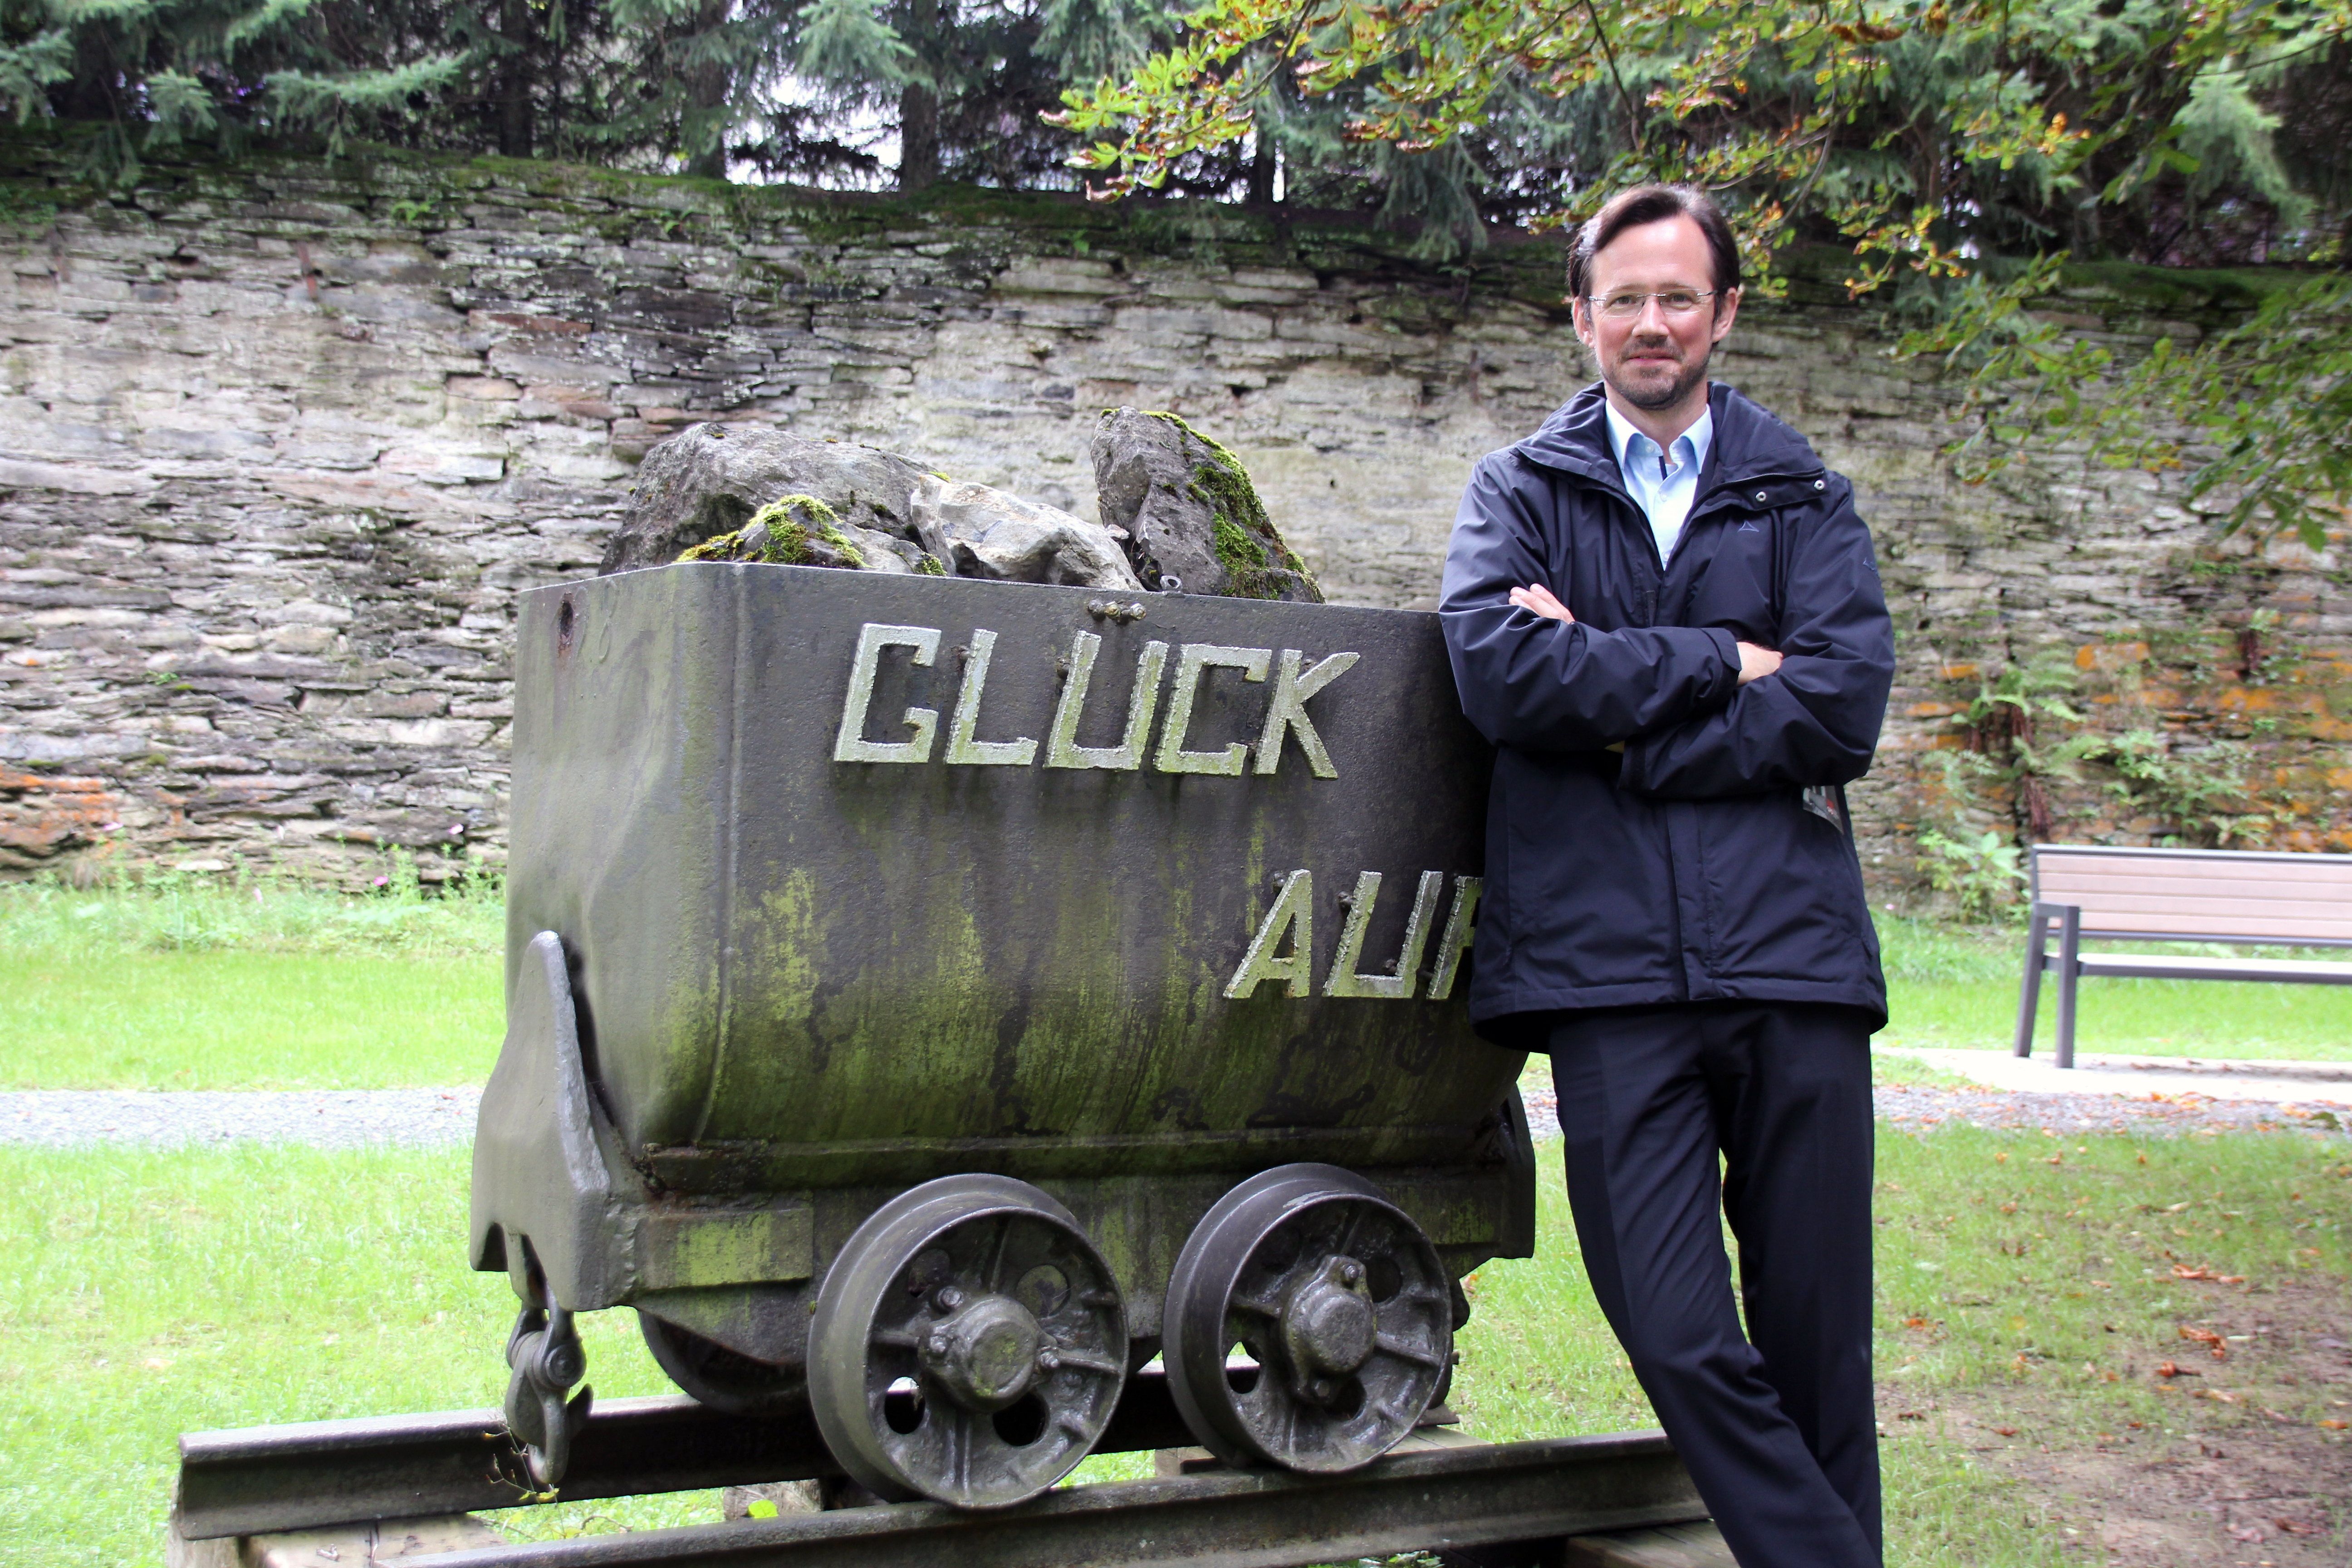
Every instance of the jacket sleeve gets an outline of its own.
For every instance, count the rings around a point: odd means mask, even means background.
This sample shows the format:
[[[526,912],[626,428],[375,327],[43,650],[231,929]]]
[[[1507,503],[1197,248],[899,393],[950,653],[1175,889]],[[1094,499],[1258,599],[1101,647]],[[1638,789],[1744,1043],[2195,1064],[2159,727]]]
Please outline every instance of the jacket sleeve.
[[[1515,457],[1499,452],[1480,462],[1465,494],[1449,543],[1440,605],[1441,621],[1464,712],[1490,742],[1536,752],[1595,751],[1685,719],[1728,698],[1736,688],[1739,666],[1735,637],[1722,628],[1654,627],[1607,630],[1541,617],[1508,604],[1510,590],[1540,582],[1573,606],[1575,584],[1548,582],[1535,507],[1550,485],[1529,480]]]
[[[1853,507],[1850,484],[1835,477],[1820,519],[1797,542],[1784,591],[1780,670],[1739,689],[1730,702],[1717,711],[1647,734],[1628,744],[1620,786],[1654,797],[1698,799],[1851,782],[1867,771],[1880,732],[1893,674],[1892,628],[1867,528]]]

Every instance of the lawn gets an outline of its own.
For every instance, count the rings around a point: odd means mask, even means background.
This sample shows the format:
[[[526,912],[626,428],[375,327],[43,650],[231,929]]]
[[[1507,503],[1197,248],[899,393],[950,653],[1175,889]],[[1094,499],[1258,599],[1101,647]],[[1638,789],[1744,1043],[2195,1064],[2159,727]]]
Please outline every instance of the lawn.
[[[2076,1047],[2084,1052],[2145,1056],[2352,1061],[2352,987],[2091,978],[2081,983]],[[1885,1046],[2008,1049],[2013,1039],[2024,952],[2023,930],[1970,928],[1881,914],[1878,922],[1890,992],[1890,1023],[1874,1043]],[[2037,1029],[2038,1048],[2054,1050],[2055,981],[2045,981]],[[2351,959],[2339,952],[2306,950],[2275,956]],[[2160,951],[2145,944],[2106,944],[2101,951]],[[2245,950],[2175,948],[2168,951],[2243,955]]]
[[[2231,1372],[2254,1376],[2263,1358],[2309,1352],[2314,1334],[2341,1333],[2352,1301],[2352,1169],[2345,1144],[2286,1135],[2135,1139],[2112,1134],[2077,1140],[1954,1128],[1913,1136],[1882,1131],[1879,1147],[1878,1344],[1890,1564],[1948,1568],[2056,1563],[2068,1528],[2004,1466],[1972,1454],[1970,1442],[1941,1423],[1905,1419],[1906,1408],[1955,1400],[2013,1428],[1995,1445],[2028,1453],[2126,1443],[2152,1465],[2284,1420],[2313,1441],[2344,1444],[2352,1383],[2307,1381],[2255,1406],[2231,1393]],[[1488,1265],[1475,1275],[1456,1405],[1475,1435],[1494,1440],[1653,1424],[1582,1278],[1557,1167],[1549,1156],[1541,1165],[1538,1258]],[[2200,1343],[2181,1335],[2291,1299],[2306,1321],[2275,1343],[2251,1344],[2191,1384],[2155,1373],[2167,1361],[2206,1357]],[[2181,1269],[2242,1280],[2183,1279]],[[2352,1511],[2336,1522],[2352,1547]]]
[[[0,1283],[0,1560],[15,1568],[96,1562],[124,1565],[159,1563],[179,1432],[368,1415],[497,1406],[505,1393],[504,1343],[514,1304],[504,1276],[475,1274],[464,1263],[468,1155],[461,1151],[341,1152],[249,1146],[230,1151],[158,1152],[116,1149],[60,1153],[0,1147],[0,1253],[13,1261]],[[506,1512],[524,1534],[709,1521],[719,1517],[715,1492]],[[641,1344],[631,1312],[582,1319],[595,1389],[610,1396],[674,1392]]]
[[[500,1037],[503,911],[494,887],[448,898],[394,877],[378,892],[356,895],[284,885],[219,887],[189,878],[80,892],[50,882],[0,888],[0,1088],[215,1089],[440,1087],[482,1081],[495,1059]],[[2084,986],[2079,1047],[2088,1052],[2352,1061],[2352,988],[2094,980]],[[2012,933],[1882,916],[1893,1019],[1877,1044],[2006,1049],[2013,1025],[2021,940]],[[2042,1038],[2049,1042],[2054,1005],[2044,1005]]]
[[[0,963],[0,1016],[8,1021],[0,1046],[0,1090],[63,1087],[129,1089],[279,1089],[458,1085],[483,1081],[496,1059],[502,1031],[503,1000],[498,959],[488,956],[135,952],[94,958],[36,951]]]
[[[0,1089],[279,1089],[450,1086],[483,1081],[495,1060],[502,1033],[503,906],[494,889],[458,897],[428,895],[411,879],[389,878],[383,889],[361,896],[288,885],[219,886],[171,877],[149,885],[77,892],[50,882],[0,888]]]
[[[496,1404],[509,1299],[504,1280],[464,1268],[466,1158],[460,1152],[348,1153],[248,1149],[170,1152],[0,1151],[0,1253],[14,1259],[0,1297],[0,1560],[17,1565],[157,1562],[176,1433],[189,1429]],[[2162,1360],[2205,1352],[2179,1334],[2287,1296],[2344,1304],[2352,1268],[2352,1170],[2342,1147],[2296,1136],[2082,1141],[1950,1130],[1881,1141],[1879,1360],[1899,1404],[1956,1398],[2014,1413],[2016,1443],[2063,1447],[2123,1433],[2151,1459],[2283,1421],[2311,1441],[2343,1441],[2316,1424],[2352,1416],[2352,1388],[2316,1381],[2254,1405],[2189,1395],[2152,1371]],[[1540,1256],[1479,1270],[1455,1402],[1471,1434],[1497,1440],[1651,1425],[1584,1285],[1553,1151],[1541,1163]],[[1939,1426],[1894,1414],[1885,1451],[1892,1563],[1902,1568],[2055,1564],[2067,1526],[2001,1467]],[[501,1514],[533,1533],[715,1520],[713,1494]],[[583,1319],[593,1384],[607,1395],[663,1390],[625,1310]],[[2230,1395],[2231,1376],[2293,1346],[2232,1343],[2233,1360],[2207,1367],[2200,1389]],[[1106,1457],[1093,1474],[1133,1474],[1140,1460]],[[2240,1285],[2179,1278],[2180,1267],[2243,1279]]]
[[[2090,1515],[2051,1489],[2059,1460],[2097,1453],[2150,1462],[2295,1442],[2342,1444],[2352,1387],[2284,1370],[2319,1321],[2341,1334],[2352,1268],[2352,1168],[2342,1149],[2299,1137],[2061,1140],[1948,1129],[1881,1140],[1880,1366],[1891,1409],[1885,1447],[1895,1564],[2053,1564]],[[41,1152],[0,1148],[0,1253],[12,1260],[0,1304],[0,1562],[155,1562],[180,1430],[495,1404],[504,1389],[505,1283],[463,1268],[466,1156],[450,1151],[331,1154],[298,1150]],[[437,898],[396,877],[367,895],[184,880],[84,892],[45,884],[0,890],[0,1087],[237,1088],[439,1086],[481,1079],[498,1048],[502,914],[494,889]],[[1553,1155],[1542,1163],[1541,1256],[1480,1270],[1455,1401],[1470,1431],[1491,1439],[1625,1428],[1651,1419],[1584,1287]],[[2352,1059],[2352,992],[2111,982],[2086,986],[2083,1046],[2089,1050]],[[2003,1047],[2015,1002],[2017,943],[2011,935],[1888,919],[1884,927],[1895,1021],[1881,1043]],[[713,1495],[515,1510],[506,1527],[534,1534],[713,1519]],[[666,1390],[625,1311],[586,1321],[594,1384],[607,1396]],[[1141,1474],[1141,1456],[1108,1456],[1087,1466],[1087,1479]],[[2221,1335],[2227,1360],[2215,1366],[2184,1333]],[[1882,1061],[1889,1077],[1934,1077]]]

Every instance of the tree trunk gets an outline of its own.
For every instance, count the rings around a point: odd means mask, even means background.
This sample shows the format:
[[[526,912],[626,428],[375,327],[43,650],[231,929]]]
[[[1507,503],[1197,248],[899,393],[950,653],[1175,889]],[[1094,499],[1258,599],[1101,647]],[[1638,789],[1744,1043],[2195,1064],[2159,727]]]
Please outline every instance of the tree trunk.
[[[498,132],[500,154],[510,157],[530,158],[533,152],[533,109],[530,93],[533,37],[529,0],[501,0],[499,16],[500,35],[510,49],[501,65],[501,76],[498,91]]]
[[[708,58],[691,68],[686,78],[694,137],[709,137],[708,144],[695,148],[687,161],[686,173],[696,177],[723,180],[727,177],[726,112],[731,83],[730,68],[719,60]],[[703,5],[693,22],[693,37],[716,32],[726,21],[728,6],[724,0]]]
[[[902,192],[920,191],[935,184],[940,174],[939,106],[936,91],[927,84],[909,81],[902,89],[900,100],[901,157],[898,185]],[[919,70],[929,70],[944,53],[940,37],[940,7],[937,0],[912,0],[910,30]]]
[[[1247,167],[1247,202],[1253,205],[1272,205],[1276,199],[1275,188],[1279,153],[1270,136],[1262,127],[1256,132],[1254,154]]]

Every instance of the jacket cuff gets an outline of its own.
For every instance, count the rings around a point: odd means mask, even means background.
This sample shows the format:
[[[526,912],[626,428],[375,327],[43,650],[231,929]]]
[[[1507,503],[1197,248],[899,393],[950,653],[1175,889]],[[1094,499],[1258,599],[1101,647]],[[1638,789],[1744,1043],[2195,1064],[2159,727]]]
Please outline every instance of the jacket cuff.
[[[1741,666],[1737,637],[1729,629],[1719,627],[1703,628],[1715,643],[1718,653],[1725,662],[1727,673],[1724,682],[1710,696],[1726,700],[1737,690]]]
[[[1620,789],[1645,795],[1653,784],[1655,761],[1659,749],[1682,727],[1678,725],[1629,739],[1624,745],[1617,783]],[[1699,628],[1711,639],[1723,662],[1718,681],[1712,687],[1693,719],[1728,704],[1738,689],[1740,663],[1737,637],[1727,628]]]

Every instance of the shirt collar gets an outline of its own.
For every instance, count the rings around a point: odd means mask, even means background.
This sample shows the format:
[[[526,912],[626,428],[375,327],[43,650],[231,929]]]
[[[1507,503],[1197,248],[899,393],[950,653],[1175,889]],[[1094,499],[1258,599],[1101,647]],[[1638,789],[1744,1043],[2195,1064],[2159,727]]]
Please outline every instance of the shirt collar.
[[[1650,450],[1655,450],[1655,445],[1620,414],[1604,395],[1602,400],[1611,447],[1622,474],[1630,478],[1632,471],[1628,458],[1629,445],[1638,437]],[[1687,440],[1691,447],[1690,463],[1703,472],[1712,440],[1712,405],[1703,409],[1696,422],[1676,438],[1676,444]]]

